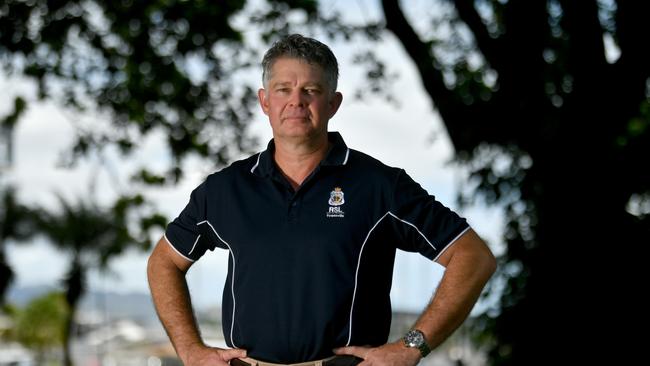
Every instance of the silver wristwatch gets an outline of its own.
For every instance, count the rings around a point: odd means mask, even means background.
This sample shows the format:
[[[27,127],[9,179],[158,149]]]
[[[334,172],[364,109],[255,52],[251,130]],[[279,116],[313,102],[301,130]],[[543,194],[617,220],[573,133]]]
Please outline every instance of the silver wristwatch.
[[[409,331],[404,335],[403,340],[405,346],[411,348],[416,348],[420,351],[422,358],[426,357],[431,351],[431,350],[427,343],[423,333],[417,329],[413,329]]]

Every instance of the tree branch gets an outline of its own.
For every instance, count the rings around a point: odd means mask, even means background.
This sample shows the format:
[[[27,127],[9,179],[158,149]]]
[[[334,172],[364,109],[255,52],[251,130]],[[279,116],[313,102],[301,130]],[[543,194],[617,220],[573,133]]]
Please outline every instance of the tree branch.
[[[382,0],[382,6],[386,21],[386,28],[395,34],[418,69],[425,89],[438,109],[454,146],[456,150],[471,151],[480,141],[486,139],[475,127],[479,127],[477,122],[468,116],[476,115],[475,107],[465,105],[454,92],[449,90],[445,85],[442,74],[435,66],[438,62],[432,52],[430,44],[422,41],[407,20],[399,5],[397,0]]]
[[[548,45],[549,23],[545,0],[529,0],[527,1],[509,1],[502,6],[501,18],[503,33],[499,38],[502,43],[503,65],[499,71],[499,92],[496,99],[498,104],[493,108],[498,111],[501,121],[500,132],[510,136],[505,138],[530,153],[538,149],[540,136],[552,139],[555,131],[543,131],[552,109],[545,90],[547,69],[547,65],[543,57],[544,50]]]
[[[473,34],[476,41],[477,46],[485,58],[492,67],[499,72],[501,71],[504,65],[503,59],[506,53],[502,52],[502,46],[499,41],[499,40],[492,37],[487,30],[480,16],[473,5],[473,2],[464,0],[454,0],[456,10],[461,20],[469,27]]]

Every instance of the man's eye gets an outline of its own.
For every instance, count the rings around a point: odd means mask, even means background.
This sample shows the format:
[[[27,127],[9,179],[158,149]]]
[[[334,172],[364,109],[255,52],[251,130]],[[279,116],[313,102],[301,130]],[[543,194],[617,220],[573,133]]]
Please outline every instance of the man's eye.
[[[317,89],[306,89],[306,92],[309,94],[315,94],[319,93],[319,90]]]

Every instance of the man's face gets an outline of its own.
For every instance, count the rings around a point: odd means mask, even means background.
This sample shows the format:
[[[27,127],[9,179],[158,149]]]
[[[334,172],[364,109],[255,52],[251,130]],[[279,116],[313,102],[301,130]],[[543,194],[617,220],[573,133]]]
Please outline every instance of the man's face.
[[[337,111],[342,99],[341,94],[337,92],[332,95],[329,91],[323,70],[318,66],[293,58],[281,58],[276,60],[272,67],[271,77],[268,82],[267,89],[260,89],[258,95],[262,109],[269,118],[274,137],[282,139],[312,139],[327,136],[327,125],[329,120]]]

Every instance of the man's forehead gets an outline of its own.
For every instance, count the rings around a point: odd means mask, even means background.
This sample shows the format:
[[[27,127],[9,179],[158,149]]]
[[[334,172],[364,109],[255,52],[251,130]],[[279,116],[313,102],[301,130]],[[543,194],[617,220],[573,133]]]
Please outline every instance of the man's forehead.
[[[279,86],[288,86],[295,85],[298,81],[297,79],[293,79],[291,80],[279,77],[277,78],[272,78],[270,82],[271,82],[272,85]],[[323,86],[324,82],[323,80],[306,80],[301,83],[301,84],[309,86]]]
[[[304,67],[310,71],[310,73],[321,75],[324,73],[323,69],[320,65],[308,62],[308,61],[296,58],[278,58],[271,66],[271,73],[276,74],[283,71],[287,72],[296,72],[298,68]]]
[[[292,86],[296,85],[309,86],[323,87],[326,85],[326,81],[322,75],[314,75],[316,74],[308,75],[306,78],[302,76],[300,77],[294,74],[276,73],[278,74],[271,74],[271,77],[268,83],[273,86]]]

